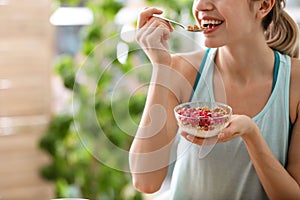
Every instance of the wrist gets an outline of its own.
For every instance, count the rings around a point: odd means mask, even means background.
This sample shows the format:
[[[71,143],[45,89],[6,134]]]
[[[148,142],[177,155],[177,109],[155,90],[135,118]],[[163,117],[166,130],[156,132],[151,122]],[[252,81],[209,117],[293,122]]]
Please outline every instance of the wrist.
[[[244,142],[247,142],[245,143],[257,140],[258,138],[261,134],[260,130],[256,123],[253,121],[252,120],[252,124],[247,132],[241,136]]]

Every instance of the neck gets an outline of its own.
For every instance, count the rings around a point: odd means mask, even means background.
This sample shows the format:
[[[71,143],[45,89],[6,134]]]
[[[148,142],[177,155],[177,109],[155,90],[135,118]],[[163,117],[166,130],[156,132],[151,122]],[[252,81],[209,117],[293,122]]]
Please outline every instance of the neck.
[[[217,66],[221,73],[228,75],[234,80],[240,80],[246,81],[254,77],[261,75],[269,74],[273,72],[274,60],[274,54],[272,49],[267,46],[264,41],[264,45],[260,45],[257,42],[256,45],[244,45],[224,46],[218,49],[215,62]]]

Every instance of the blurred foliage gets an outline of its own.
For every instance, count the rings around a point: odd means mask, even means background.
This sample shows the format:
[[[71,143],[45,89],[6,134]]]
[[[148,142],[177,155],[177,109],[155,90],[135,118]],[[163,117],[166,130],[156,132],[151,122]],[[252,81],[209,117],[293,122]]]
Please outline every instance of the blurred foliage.
[[[93,200],[121,200],[142,199],[142,195],[132,188],[130,174],[122,168],[127,169],[128,156],[119,155],[116,149],[111,148],[111,144],[123,150],[128,151],[142,113],[146,97],[146,90],[126,92],[126,87],[118,89],[114,88],[122,77],[128,77],[140,84],[149,83],[151,69],[139,71],[135,67],[147,62],[147,58],[135,43],[128,43],[118,37],[122,26],[115,23],[115,16],[125,5],[126,1],[118,0],[58,0],[56,6],[85,6],[90,8],[94,15],[94,23],[82,28],[81,36],[83,41],[79,54],[84,57],[79,62],[75,55],[63,55],[58,58],[54,68],[63,81],[65,87],[73,95],[68,109],[73,111],[59,113],[55,113],[51,121],[47,132],[40,142],[40,147],[49,154],[52,159],[51,163],[43,167],[41,171],[43,177],[55,183],[56,197],[84,197]],[[182,8],[191,9],[192,0],[170,0],[166,1],[154,0],[148,0],[147,4],[168,8],[175,17],[179,16]],[[130,49],[125,63],[120,63],[116,55],[116,47],[119,42],[126,43]],[[138,71],[135,75],[134,71]]]
[[[193,1],[189,0],[172,0],[164,1],[152,0],[148,0],[149,4],[154,5],[158,5],[164,8],[167,8],[167,10],[177,12],[179,15],[183,8],[184,9],[190,9],[190,12],[192,7]]]

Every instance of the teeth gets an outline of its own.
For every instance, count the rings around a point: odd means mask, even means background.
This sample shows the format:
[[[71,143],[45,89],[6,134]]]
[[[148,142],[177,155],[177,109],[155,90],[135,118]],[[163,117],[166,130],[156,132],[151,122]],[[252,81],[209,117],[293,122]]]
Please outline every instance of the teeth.
[[[223,22],[219,20],[202,20],[202,23],[200,24],[205,25],[211,24],[214,25],[220,24]]]

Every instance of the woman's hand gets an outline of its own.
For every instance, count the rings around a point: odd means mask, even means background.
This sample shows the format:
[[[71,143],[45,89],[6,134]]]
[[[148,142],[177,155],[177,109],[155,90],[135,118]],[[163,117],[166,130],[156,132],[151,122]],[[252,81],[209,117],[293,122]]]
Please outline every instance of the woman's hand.
[[[240,136],[244,139],[245,138],[251,134],[255,133],[258,128],[255,122],[249,117],[245,115],[232,115],[229,125],[220,132],[217,137],[207,138],[202,138],[196,137],[185,132],[182,132],[181,135],[186,139],[191,142],[195,144],[202,145],[210,145],[215,143],[226,142],[230,140],[234,139]]]
[[[167,22],[163,20],[153,17],[152,18],[153,14],[162,14],[163,12],[162,10],[155,8],[145,8],[140,14],[138,20],[136,36],[137,41],[143,49],[153,64],[159,64],[163,65],[170,66],[171,62],[171,56],[168,50],[168,46],[167,41],[170,37],[170,33],[174,30],[172,26]]]

